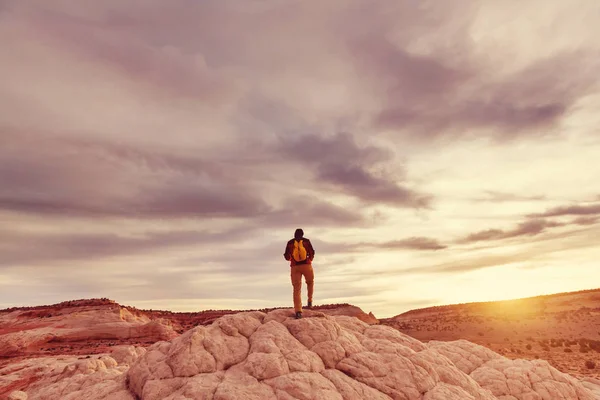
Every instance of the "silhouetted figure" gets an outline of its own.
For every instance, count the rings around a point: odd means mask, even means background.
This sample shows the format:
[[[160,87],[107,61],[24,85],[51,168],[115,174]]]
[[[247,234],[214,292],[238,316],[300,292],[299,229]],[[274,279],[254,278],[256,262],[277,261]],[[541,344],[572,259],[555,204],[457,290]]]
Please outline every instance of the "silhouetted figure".
[[[312,262],[314,258],[315,252],[309,239],[304,237],[303,229],[297,228],[294,234],[294,238],[288,241],[286,247],[284,254],[284,258],[290,262],[291,274],[291,279],[293,287],[293,298],[295,314],[296,318],[302,318],[302,299],[301,295],[302,281],[302,276],[304,276],[308,290],[308,299],[307,308],[311,308],[312,304],[314,287],[314,272],[312,266]]]

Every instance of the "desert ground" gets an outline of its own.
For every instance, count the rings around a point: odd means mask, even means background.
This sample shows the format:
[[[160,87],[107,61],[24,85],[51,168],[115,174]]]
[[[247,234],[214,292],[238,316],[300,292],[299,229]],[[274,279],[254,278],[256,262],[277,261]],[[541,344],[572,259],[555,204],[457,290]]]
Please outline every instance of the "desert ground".
[[[461,400],[466,399],[491,400],[500,398],[592,400],[600,399],[600,382],[598,378],[599,290],[501,302],[463,304],[414,310],[383,321],[351,304],[322,305],[306,311],[303,320],[293,319],[293,309],[280,308],[249,311],[209,310],[193,313],[177,313],[124,306],[108,299],[75,300],[48,306],[22,307],[0,310],[0,398],[14,400],[77,400],[192,399],[196,398],[237,399],[242,392],[250,399],[288,398],[359,399],[365,398],[392,399]]]
[[[422,341],[437,340],[449,341],[463,339],[485,346],[498,353],[512,359],[541,359],[549,361],[556,369],[574,376],[600,378],[600,289],[505,301],[473,303],[433,307],[410,311],[388,319],[382,319],[381,323],[394,327],[402,332]]]

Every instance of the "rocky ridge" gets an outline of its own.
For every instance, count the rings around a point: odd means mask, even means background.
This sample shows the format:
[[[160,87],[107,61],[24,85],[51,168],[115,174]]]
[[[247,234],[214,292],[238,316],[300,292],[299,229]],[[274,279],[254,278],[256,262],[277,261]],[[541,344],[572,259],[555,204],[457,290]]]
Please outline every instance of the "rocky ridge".
[[[86,355],[110,352],[111,347],[122,345],[132,345],[146,347],[158,341],[171,339],[196,326],[210,324],[222,316],[241,312],[234,310],[210,310],[198,312],[174,312],[154,310],[143,310],[128,306],[123,306],[110,299],[94,299],[74,300],[52,305],[31,307],[18,307],[0,310],[0,366],[5,365],[8,358],[24,358],[49,355]],[[367,314],[357,307],[347,304],[320,305],[314,309],[325,313],[354,316],[368,323],[379,323],[372,313]],[[269,312],[275,309],[263,309],[262,312]]]
[[[351,399],[458,400],[585,400],[600,399],[600,382],[582,381],[560,372],[542,360],[510,360],[484,347],[462,340],[447,342],[433,341],[425,344],[388,326],[366,323],[353,316],[329,315],[320,311],[307,311],[304,319],[291,319],[292,309],[281,309],[268,312],[246,312],[222,316],[208,325],[197,326],[170,340],[160,340],[146,349],[133,346],[117,346],[109,353],[86,357],[56,356],[22,360],[0,369],[0,387],[6,388],[15,382],[29,380],[28,385],[8,393],[10,399],[46,400],[103,399],[123,400],[252,399],[294,399],[347,400]]]

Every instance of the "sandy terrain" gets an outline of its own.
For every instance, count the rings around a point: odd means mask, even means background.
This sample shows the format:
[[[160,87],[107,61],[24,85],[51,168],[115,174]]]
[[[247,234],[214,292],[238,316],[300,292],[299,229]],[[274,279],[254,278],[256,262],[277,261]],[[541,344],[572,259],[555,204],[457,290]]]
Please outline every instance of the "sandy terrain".
[[[410,311],[392,318],[381,320],[382,324],[388,325],[422,341],[437,340],[447,341],[459,339],[464,339],[487,347],[512,359],[543,359],[548,361],[559,370],[578,377],[600,378],[600,289],[596,290],[559,294],[507,301],[463,304],[428,308]]]

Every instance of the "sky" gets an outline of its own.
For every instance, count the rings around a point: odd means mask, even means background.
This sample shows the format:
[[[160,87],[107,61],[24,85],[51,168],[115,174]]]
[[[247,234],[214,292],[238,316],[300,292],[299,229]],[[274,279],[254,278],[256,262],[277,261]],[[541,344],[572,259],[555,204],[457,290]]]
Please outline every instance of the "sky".
[[[283,257],[284,247],[296,228],[302,227],[315,248],[315,304],[350,303],[381,318],[432,305],[506,299],[598,287],[600,250],[600,4],[597,0],[548,1],[544,0],[346,1],[123,0],[0,0],[0,308],[49,304],[72,299],[107,297],[127,306],[180,311],[293,306],[288,264]]]

